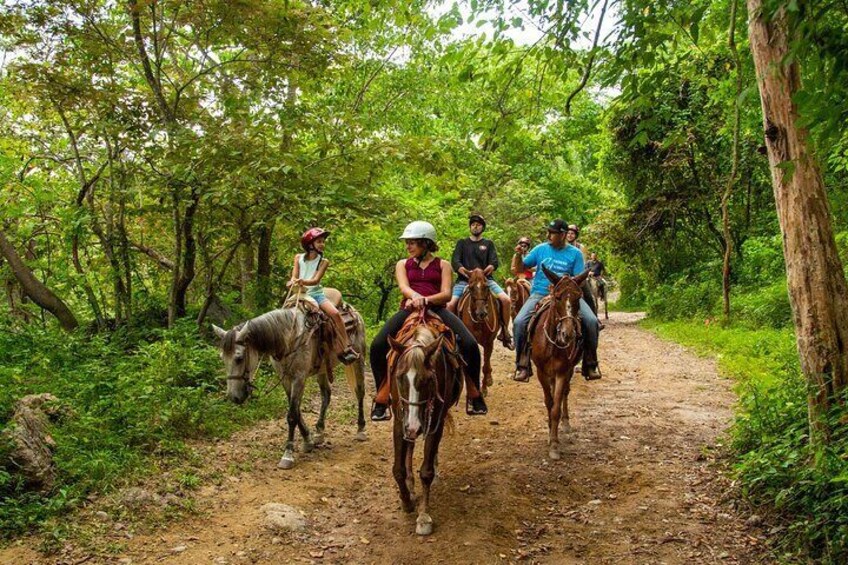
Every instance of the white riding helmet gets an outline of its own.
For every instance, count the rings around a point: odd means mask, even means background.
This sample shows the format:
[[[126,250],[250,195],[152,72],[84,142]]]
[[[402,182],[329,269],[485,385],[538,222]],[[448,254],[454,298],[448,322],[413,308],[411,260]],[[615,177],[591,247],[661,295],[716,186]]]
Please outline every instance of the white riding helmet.
[[[412,239],[426,239],[435,243],[437,238],[436,230],[431,223],[424,221],[415,221],[407,225],[403,233],[399,239],[403,240]]]

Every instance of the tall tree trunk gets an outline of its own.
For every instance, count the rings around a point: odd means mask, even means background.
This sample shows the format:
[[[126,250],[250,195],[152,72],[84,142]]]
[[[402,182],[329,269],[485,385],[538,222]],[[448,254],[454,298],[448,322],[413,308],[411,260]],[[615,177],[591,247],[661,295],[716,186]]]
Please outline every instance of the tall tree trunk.
[[[724,246],[722,277],[723,299],[723,311],[726,323],[730,321],[730,292],[731,256],[733,241],[730,225],[729,204],[738,176],[739,160],[739,147],[740,115],[739,98],[742,92],[742,76],[741,63],[735,40],[738,0],[732,0],[730,14],[728,45],[733,55],[736,88],[733,103],[733,124],[732,157],[731,171],[721,198],[721,205]]]
[[[257,254],[256,289],[256,298],[257,306],[262,310],[268,309],[272,304],[271,285],[272,257],[271,246],[275,224],[274,219],[260,228]]]
[[[194,219],[199,203],[199,194],[195,187],[191,189],[191,199],[188,203],[176,236],[183,242],[181,246],[182,250],[181,255],[182,261],[181,268],[174,271],[175,279],[173,286],[172,303],[169,313],[169,326],[172,326],[176,318],[185,316],[187,308],[187,291],[195,276],[196,250],[196,243],[194,231]]]
[[[787,57],[791,40],[786,13],[781,9],[771,20],[763,11],[763,0],[748,0],[750,44],[757,72],[763,112],[766,144],[772,176],[777,211],[782,233],[786,273],[802,371],[809,383],[808,406],[813,442],[828,441],[828,428],[823,416],[837,395],[845,388],[848,378],[848,291],[842,265],[838,256],[831,222],[829,206],[820,170],[809,148],[807,131],[798,125],[799,115],[792,98],[800,88],[800,69],[796,59]]]
[[[64,330],[71,331],[78,327],[78,322],[73,314],[66,304],[46,286],[36,278],[29,267],[22,261],[14,247],[7,238],[4,231],[0,228],[0,252],[9,264],[13,274],[24,291],[35,303],[55,316]]]
[[[240,280],[242,304],[248,311],[253,311],[255,306],[253,284],[255,277],[255,252],[252,234],[249,227],[243,229],[239,237],[244,244],[240,247]]]

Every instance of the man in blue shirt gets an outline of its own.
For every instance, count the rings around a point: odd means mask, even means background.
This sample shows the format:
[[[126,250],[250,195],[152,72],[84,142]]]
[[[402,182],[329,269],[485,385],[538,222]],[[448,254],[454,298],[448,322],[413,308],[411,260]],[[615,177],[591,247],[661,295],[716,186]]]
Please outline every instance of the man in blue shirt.
[[[567,225],[562,219],[555,219],[548,226],[548,242],[538,245],[522,258],[517,249],[513,259],[513,271],[536,267],[539,274],[542,264],[558,276],[576,276],[584,271],[584,261],[582,252],[566,242]],[[527,326],[536,306],[549,292],[550,281],[544,275],[538,275],[534,278],[530,296],[514,320],[513,329],[517,355],[515,380],[524,382],[528,381],[531,374],[529,355],[524,354],[524,348],[530,346],[527,342]],[[582,320],[583,351],[582,374],[588,381],[602,378],[598,369],[597,352],[599,325],[597,317],[587,303],[581,298],[580,303],[580,313]]]

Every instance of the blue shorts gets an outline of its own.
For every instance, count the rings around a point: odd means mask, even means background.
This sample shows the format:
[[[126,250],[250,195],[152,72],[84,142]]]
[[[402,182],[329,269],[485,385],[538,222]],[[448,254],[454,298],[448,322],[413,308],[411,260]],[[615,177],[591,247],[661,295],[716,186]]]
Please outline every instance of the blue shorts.
[[[459,299],[467,287],[467,281],[458,281],[453,289],[452,296]],[[487,285],[493,294],[497,296],[504,292],[502,288],[498,284],[495,280],[491,279],[487,279]]]
[[[323,303],[328,301],[328,299],[325,294],[322,292],[321,293],[309,294],[307,295],[311,298],[314,299],[320,307]]]

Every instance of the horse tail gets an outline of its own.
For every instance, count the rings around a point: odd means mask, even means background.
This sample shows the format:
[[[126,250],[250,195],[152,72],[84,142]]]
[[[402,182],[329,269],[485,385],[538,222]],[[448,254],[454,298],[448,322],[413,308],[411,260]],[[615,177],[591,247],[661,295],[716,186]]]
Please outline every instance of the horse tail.
[[[364,362],[360,359],[349,365],[344,365],[344,370],[351,392],[356,396],[358,383],[364,380],[364,370],[363,366]],[[360,375],[362,375],[362,379],[360,379]]]

